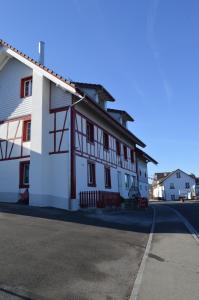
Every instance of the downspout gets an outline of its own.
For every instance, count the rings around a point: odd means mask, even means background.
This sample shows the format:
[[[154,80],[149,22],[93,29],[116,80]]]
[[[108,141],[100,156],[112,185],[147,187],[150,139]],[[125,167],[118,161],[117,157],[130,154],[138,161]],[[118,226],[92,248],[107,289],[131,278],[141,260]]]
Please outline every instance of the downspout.
[[[71,129],[70,134],[70,159],[71,157],[70,166],[71,173],[70,175],[71,183],[70,187],[71,199],[76,199],[76,167],[75,150],[75,113],[76,115],[75,108],[72,106],[71,105],[70,112],[70,125]]]

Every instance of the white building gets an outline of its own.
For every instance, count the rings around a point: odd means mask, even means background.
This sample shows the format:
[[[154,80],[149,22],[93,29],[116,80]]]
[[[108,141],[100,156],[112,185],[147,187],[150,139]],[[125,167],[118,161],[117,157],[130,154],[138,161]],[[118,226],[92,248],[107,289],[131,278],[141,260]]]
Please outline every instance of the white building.
[[[161,173],[156,173],[154,177],[154,181],[152,186],[153,190],[153,198],[157,199],[168,200],[178,200],[180,196],[181,197],[186,197],[184,198],[191,199],[194,195],[195,197],[195,179],[191,176],[184,172],[179,169],[175,170],[177,171]]]
[[[107,101],[116,101],[111,94],[102,86],[98,84],[88,84],[68,81],[43,65],[43,57],[40,55],[40,62],[36,61],[4,42],[0,39],[0,201],[17,202],[24,190],[29,189],[29,205],[48,206],[69,209],[78,209],[80,205],[80,193],[85,191],[84,198],[89,202],[88,206],[92,204],[99,190],[102,196],[113,200],[118,194],[110,193],[118,193],[127,199],[130,185],[137,180],[137,165],[144,169],[147,174],[147,161],[156,162],[146,154],[147,159],[143,156],[138,162],[137,158],[138,152],[136,146],[145,147],[143,142],[127,129],[126,122],[133,119],[124,111],[106,111]],[[147,195],[147,188],[144,187],[145,195]],[[147,175],[144,184],[147,186]]]

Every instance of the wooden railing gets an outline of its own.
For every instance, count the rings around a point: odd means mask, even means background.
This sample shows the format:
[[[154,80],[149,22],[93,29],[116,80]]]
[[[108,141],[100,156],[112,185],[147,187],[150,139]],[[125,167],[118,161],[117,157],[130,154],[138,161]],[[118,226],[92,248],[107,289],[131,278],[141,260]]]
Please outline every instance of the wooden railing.
[[[83,191],[85,192],[80,192],[80,207],[83,208],[96,208],[115,207],[119,207],[121,203],[120,198],[120,194],[116,192],[98,191]]]

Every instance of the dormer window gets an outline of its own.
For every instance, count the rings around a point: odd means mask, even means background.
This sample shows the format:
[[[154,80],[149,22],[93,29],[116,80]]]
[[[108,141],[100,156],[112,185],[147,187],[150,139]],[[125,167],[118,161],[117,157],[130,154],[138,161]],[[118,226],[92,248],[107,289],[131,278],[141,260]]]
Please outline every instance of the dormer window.
[[[21,79],[21,98],[24,98],[32,96],[32,76],[31,76],[29,77],[28,77]]]

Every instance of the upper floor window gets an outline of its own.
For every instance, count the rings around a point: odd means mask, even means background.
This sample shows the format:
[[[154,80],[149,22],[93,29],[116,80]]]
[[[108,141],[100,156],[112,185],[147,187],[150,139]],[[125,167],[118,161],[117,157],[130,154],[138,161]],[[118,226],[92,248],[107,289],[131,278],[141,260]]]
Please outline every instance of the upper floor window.
[[[124,159],[127,160],[127,146],[125,145],[123,145],[123,147]]]
[[[96,186],[96,176],[95,167],[95,163],[89,162],[88,163],[88,186]]]
[[[177,172],[176,175],[177,178],[181,178],[181,173],[179,172]]]
[[[23,123],[23,142],[30,141],[31,137],[31,120],[25,120]]]
[[[175,189],[174,183],[170,183],[170,189]]]
[[[109,137],[107,133],[105,132],[103,132],[103,145],[105,150],[108,150],[109,148]]]
[[[139,175],[141,176],[142,175],[142,171],[140,169],[139,171]]]
[[[28,77],[21,79],[21,96],[20,94],[21,98],[23,98],[28,97],[32,95],[32,76]]]
[[[134,163],[135,162],[134,155],[134,150],[132,148],[131,153],[131,163]]]
[[[117,139],[116,141],[116,153],[119,157],[121,153],[121,146],[119,141]]]
[[[94,141],[94,126],[91,122],[87,121],[86,125],[86,129],[87,141],[91,143],[95,142]]]
[[[185,188],[188,189],[190,188],[190,183],[188,182],[185,183]]]
[[[107,188],[111,188],[111,172],[110,167],[106,167],[104,168],[105,176],[105,187]]]

